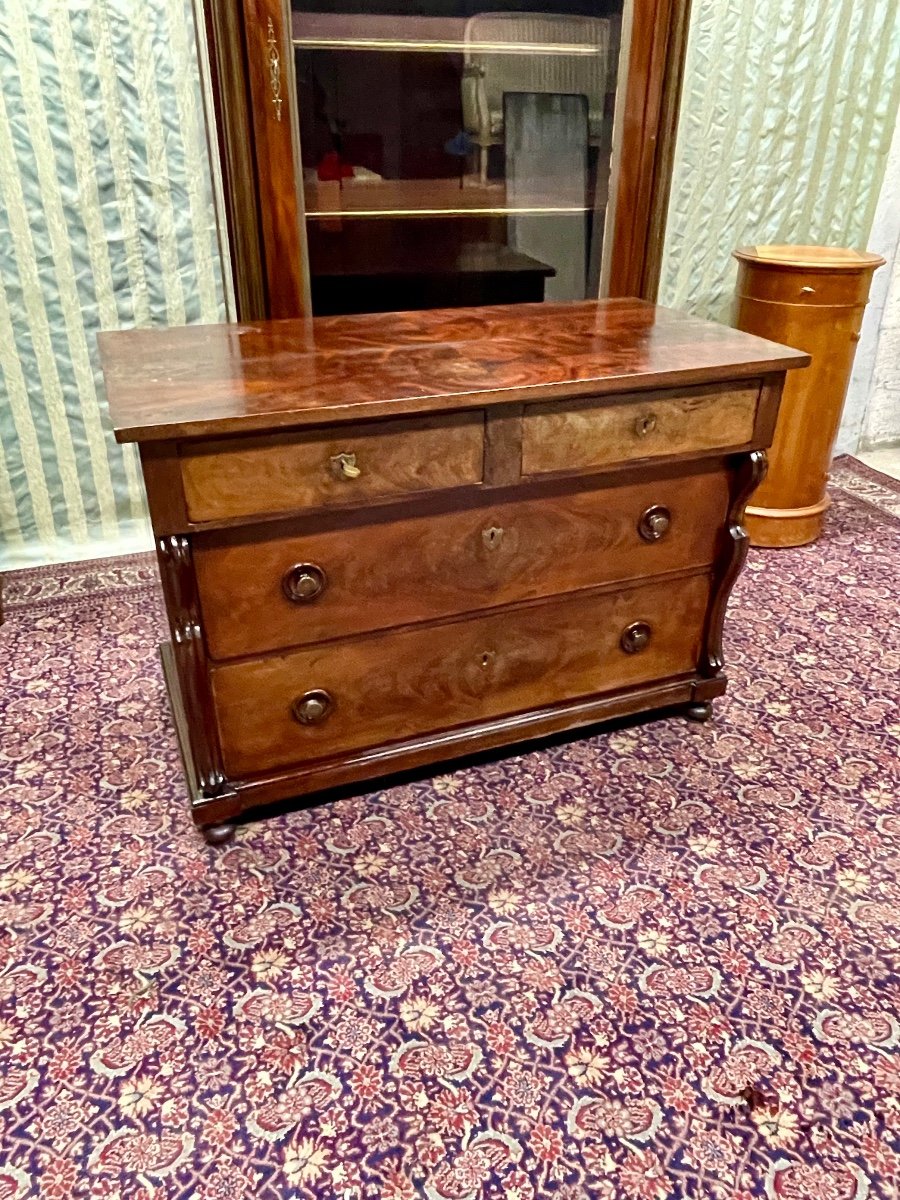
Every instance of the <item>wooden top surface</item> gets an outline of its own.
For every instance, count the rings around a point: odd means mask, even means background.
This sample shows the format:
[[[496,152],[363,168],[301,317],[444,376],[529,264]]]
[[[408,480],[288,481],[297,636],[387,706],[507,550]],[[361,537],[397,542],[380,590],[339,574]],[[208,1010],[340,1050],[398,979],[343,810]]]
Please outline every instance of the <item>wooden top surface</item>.
[[[140,441],[225,434],[402,414],[440,412],[500,403],[573,397],[741,378],[808,364],[808,355],[745,333],[636,300],[620,299],[566,304],[530,304],[114,332],[101,334],[99,340],[112,419],[118,441]]]
[[[885,264],[885,259],[878,254],[846,248],[806,245],[773,244],[769,245],[750,245],[738,247],[733,255],[740,260],[774,268],[858,272]]]

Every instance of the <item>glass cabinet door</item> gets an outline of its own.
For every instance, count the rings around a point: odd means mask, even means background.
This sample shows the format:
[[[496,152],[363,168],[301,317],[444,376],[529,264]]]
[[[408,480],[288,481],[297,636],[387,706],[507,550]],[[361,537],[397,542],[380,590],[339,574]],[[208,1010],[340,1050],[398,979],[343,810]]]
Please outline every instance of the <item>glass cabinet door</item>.
[[[598,296],[611,181],[616,92],[623,0],[289,0],[300,161],[298,173],[312,311],[317,315],[549,300],[575,300]]]

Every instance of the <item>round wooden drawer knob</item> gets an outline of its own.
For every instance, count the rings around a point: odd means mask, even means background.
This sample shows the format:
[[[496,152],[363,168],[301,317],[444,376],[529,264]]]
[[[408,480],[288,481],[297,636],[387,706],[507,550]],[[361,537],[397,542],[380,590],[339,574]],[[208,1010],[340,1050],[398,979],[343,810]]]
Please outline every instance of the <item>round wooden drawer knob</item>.
[[[671,525],[671,513],[665,506],[655,505],[646,509],[639,520],[638,529],[640,536],[646,541],[651,542],[659,540],[669,532]]]
[[[322,594],[327,584],[327,577],[325,571],[319,566],[309,563],[303,563],[292,566],[284,575],[282,581],[283,591],[287,599],[293,603],[300,604],[315,600]]]
[[[315,689],[307,692],[295,700],[292,706],[292,714],[295,720],[304,725],[312,725],[321,723],[329,714],[335,705],[331,696],[327,691],[320,689]]]
[[[645,622],[636,622],[631,624],[623,631],[620,641],[621,648],[627,653],[632,654],[640,652],[648,646],[651,639],[652,630],[650,625]]]

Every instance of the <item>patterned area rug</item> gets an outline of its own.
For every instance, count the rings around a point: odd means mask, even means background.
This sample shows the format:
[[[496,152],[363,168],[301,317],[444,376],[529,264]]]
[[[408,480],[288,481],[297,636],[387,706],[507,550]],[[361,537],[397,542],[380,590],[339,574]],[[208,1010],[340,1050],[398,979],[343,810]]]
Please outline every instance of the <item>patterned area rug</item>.
[[[209,849],[191,828],[155,649],[164,621],[149,557],[25,571],[8,579],[0,789],[0,1197],[229,1200],[320,1197],[344,1200],[504,1200],[673,1197],[896,1198],[900,1167],[900,787],[898,588],[900,486],[851,461],[838,462],[827,537],[809,549],[753,553],[733,603],[726,642],[732,686],[707,727],[674,718],[612,731],[245,827],[230,848]]]

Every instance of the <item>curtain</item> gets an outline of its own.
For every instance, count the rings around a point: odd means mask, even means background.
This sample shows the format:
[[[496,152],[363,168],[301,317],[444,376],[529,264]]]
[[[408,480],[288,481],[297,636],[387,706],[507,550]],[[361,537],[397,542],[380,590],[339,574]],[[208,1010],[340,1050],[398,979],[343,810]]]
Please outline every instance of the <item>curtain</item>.
[[[693,5],[660,288],[660,302],[727,322],[736,271],[730,252],[741,243],[818,243],[866,247],[900,100],[900,4],[895,0],[694,0]]]
[[[0,562],[6,566],[103,553],[150,543],[144,496],[135,448],[114,443],[103,393],[96,347],[96,332],[119,327],[217,321],[225,317],[223,270],[218,244],[191,0],[0,0]]]

